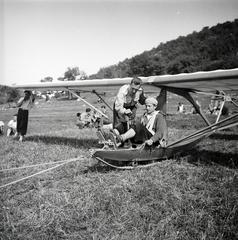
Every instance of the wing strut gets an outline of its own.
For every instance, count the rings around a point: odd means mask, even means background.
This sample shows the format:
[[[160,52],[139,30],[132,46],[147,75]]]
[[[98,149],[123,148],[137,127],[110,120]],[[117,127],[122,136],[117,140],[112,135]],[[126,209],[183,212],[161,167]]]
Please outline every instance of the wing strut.
[[[82,98],[76,93],[72,90],[66,88],[66,90],[73,94],[75,96],[79,99],[81,100],[92,108],[100,114],[107,118],[108,120],[108,116],[106,115],[98,109],[84,99]]]
[[[222,113],[223,108],[226,102],[230,102],[233,103],[237,108],[238,106],[235,102],[234,102],[232,97],[228,95],[223,91],[218,92],[221,94],[217,95],[218,97],[222,98],[222,101],[220,105],[220,109],[217,117],[216,122],[218,122]]]
[[[219,122],[217,122],[208,126],[189,135],[170,144],[166,148],[171,147],[180,143],[186,140],[188,140],[192,139],[196,137],[209,135],[213,132],[217,131],[218,130],[223,130],[228,128],[237,126],[238,124],[238,114],[236,114],[234,115],[229,117]]]
[[[162,87],[159,95],[157,98],[156,98],[158,102],[157,109],[155,110],[159,110],[163,112],[161,113],[167,114],[167,91],[165,87],[163,89]]]
[[[102,98],[98,92],[95,91],[97,90],[91,90],[93,91],[91,92],[96,94],[99,99],[100,97],[101,102],[102,100],[106,106],[112,111],[113,111],[113,110],[109,104],[107,104],[107,102]]]
[[[220,109],[216,120],[216,124],[218,122],[222,113],[223,108],[225,103],[225,99],[223,99],[222,104],[221,102]]]

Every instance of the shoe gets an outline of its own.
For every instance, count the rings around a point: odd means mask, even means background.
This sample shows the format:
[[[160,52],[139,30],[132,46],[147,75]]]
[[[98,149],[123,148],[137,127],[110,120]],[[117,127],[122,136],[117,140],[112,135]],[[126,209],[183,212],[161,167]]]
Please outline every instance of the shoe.
[[[120,135],[116,135],[115,133],[111,132],[109,134],[109,139],[114,143],[115,147],[119,147],[122,143],[122,139]]]
[[[15,133],[13,137],[13,139],[19,138],[17,137],[19,136],[18,133]]]
[[[132,148],[132,145],[130,141],[126,141],[125,143],[124,141],[124,146],[122,147],[127,148]]]
[[[19,142],[23,142],[23,138],[24,140],[23,136],[20,136],[19,141]]]
[[[117,129],[110,129],[111,130],[109,131],[115,135],[119,136],[120,133],[119,132]]]

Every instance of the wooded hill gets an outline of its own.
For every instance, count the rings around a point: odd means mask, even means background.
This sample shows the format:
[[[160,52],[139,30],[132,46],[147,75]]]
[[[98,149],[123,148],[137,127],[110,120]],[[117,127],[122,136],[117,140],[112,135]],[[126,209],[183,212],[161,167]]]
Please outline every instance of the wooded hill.
[[[194,32],[186,36],[181,36],[174,40],[159,44],[158,47],[152,49],[118,63],[118,64],[103,68],[102,68],[95,74],[90,76],[90,79],[97,78],[105,78],[126,77],[135,75],[144,76],[185,73],[200,71],[207,71],[219,69],[229,69],[238,67],[238,19],[236,19],[232,22],[227,22],[211,27],[205,27],[199,32]]]

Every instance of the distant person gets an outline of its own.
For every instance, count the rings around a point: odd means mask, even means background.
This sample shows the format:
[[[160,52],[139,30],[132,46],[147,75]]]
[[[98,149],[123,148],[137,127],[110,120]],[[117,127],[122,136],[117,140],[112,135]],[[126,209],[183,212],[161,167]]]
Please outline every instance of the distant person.
[[[11,119],[8,123],[7,135],[8,137],[12,135],[15,135],[17,131],[17,114],[15,114],[13,115],[13,119]]]
[[[92,116],[92,124],[95,125],[93,126],[97,128],[99,126],[101,117],[100,113],[97,112],[99,111],[94,110]]]
[[[111,121],[107,118],[101,114],[99,113],[96,114],[97,120],[97,126],[95,127],[100,128],[112,129],[112,121]],[[107,111],[105,105],[102,105],[100,110],[101,110],[102,113],[106,115],[107,115]]]
[[[224,106],[220,100],[215,100],[214,103],[213,108],[209,103],[209,110],[211,114],[219,115],[219,114],[221,110],[221,115],[226,116],[230,115],[229,114],[229,109],[227,105],[225,103]],[[222,111],[221,109],[222,107]]]
[[[79,112],[75,115],[77,116],[76,125],[79,129],[82,129],[84,125],[82,122],[81,117],[81,113]]]
[[[179,102],[177,108],[177,112],[180,113],[184,113],[185,111],[185,109],[183,103]]]
[[[25,134],[26,136],[28,123],[29,110],[33,107],[35,99],[34,96],[31,91],[25,90],[27,91],[24,91],[25,96],[21,98],[20,99],[17,103],[17,107],[19,107],[17,115],[17,131],[15,135],[15,137],[16,139],[19,135],[19,141],[21,141],[21,143],[24,139]]]
[[[0,135],[4,135],[4,125],[5,125],[3,121],[0,121]]]
[[[102,102],[101,98],[98,97],[97,101],[98,103],[102,103]]]
[[[113,127],[115,131],[119,134],[121,134],[127,131],[128,129],[129,123],[133,123],[135,120],[136,116],[136,112],[138,103],[142,105],[146,104],[145,103],[145,98],[143,90],[141,86],[142,84],[142,80],[138,77],[134,77],[131,81],[131,82],[132,83],[123,85],[119,90],[117,94],[113,109]]]
[[[208,111],[210,114],[214,114],[216,110],[214,103],[214,99],[212,98],[208,106]]]
[[[166,147],[168,139],[168,132],[166,120],[165,115],[160,111],[156,111],[157,106],[158,102],[155,98],[149,97],[145,100],[146,110],[141,119],[135,122],[128,131],[123,134],[117,135],[115,132],[111,133],[113,136],[112,140],[117,146],[129,139],[132,139],[134,143],[144,143],[150,146],[155,145],[155,146],[159,145],[162,147]]]
[[[102,126],[112,124],[112,121],[107,118],[103,116],[101,116],[101,124]],[[101,107],[101,112],[105,114],[106,116],[107,114],[107,112],[106,107],[107,106],[103,105]]]
[[[92,127],[92,117],[91,110],[90,108],[86,108],[85,112],[81,113],[81,120],[84,128],[85,127]]]
[[[193,107],[192,108],[190,113],[193,114],[197,114],[198,113],[196,109]],[[196,102],[196,103],[201,110],[201,105],[197,99]]]
[[[50,99],[49,94],[47,92],[45,96],[45,100],[47,103]]]

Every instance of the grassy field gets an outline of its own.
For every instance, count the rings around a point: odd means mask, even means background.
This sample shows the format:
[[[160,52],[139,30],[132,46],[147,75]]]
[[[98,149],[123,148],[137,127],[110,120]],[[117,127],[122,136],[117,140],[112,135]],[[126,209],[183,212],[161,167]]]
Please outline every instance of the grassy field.
[[[75,101],[53,101],[48,103],[40,101],[31,112],[27,137],[25,142],[21,143],[5,136],[0,136],[0,169],[10,168],[42,163],[53,162],[79,157],[79,160],[63,166],[49,172],[4,188],[0,188],[0,239],[43,239],[101,239],[116,240],[188,239],[238,239],[238,143],[237,128],[217,133],[202,142],[192,150],[181,156],[161,162],[153,167],[128,171],[119,171],[105,166],[92,159],[90,150],[99,147],[95,129],[77,129],[75,125],[76,113],[86,108],[82,103]],[[168,121],[170,142],[205,125],[197,115],[185,115],[169,114]],[[16,171],[0,172],[0,186],[45,169],[50,166],[23,169]],[[17,110],[13,108],[0,112],[1,120],[7,123]],[[176,106],[177,99],[169,98],[170,103],[174,101],[170,110],[172,113]],[[113,102],[113,94],[108,99]],[[215,121],[214,117],[209,116],[210,120]],[[96,98],[92,102],[96,102]]]

